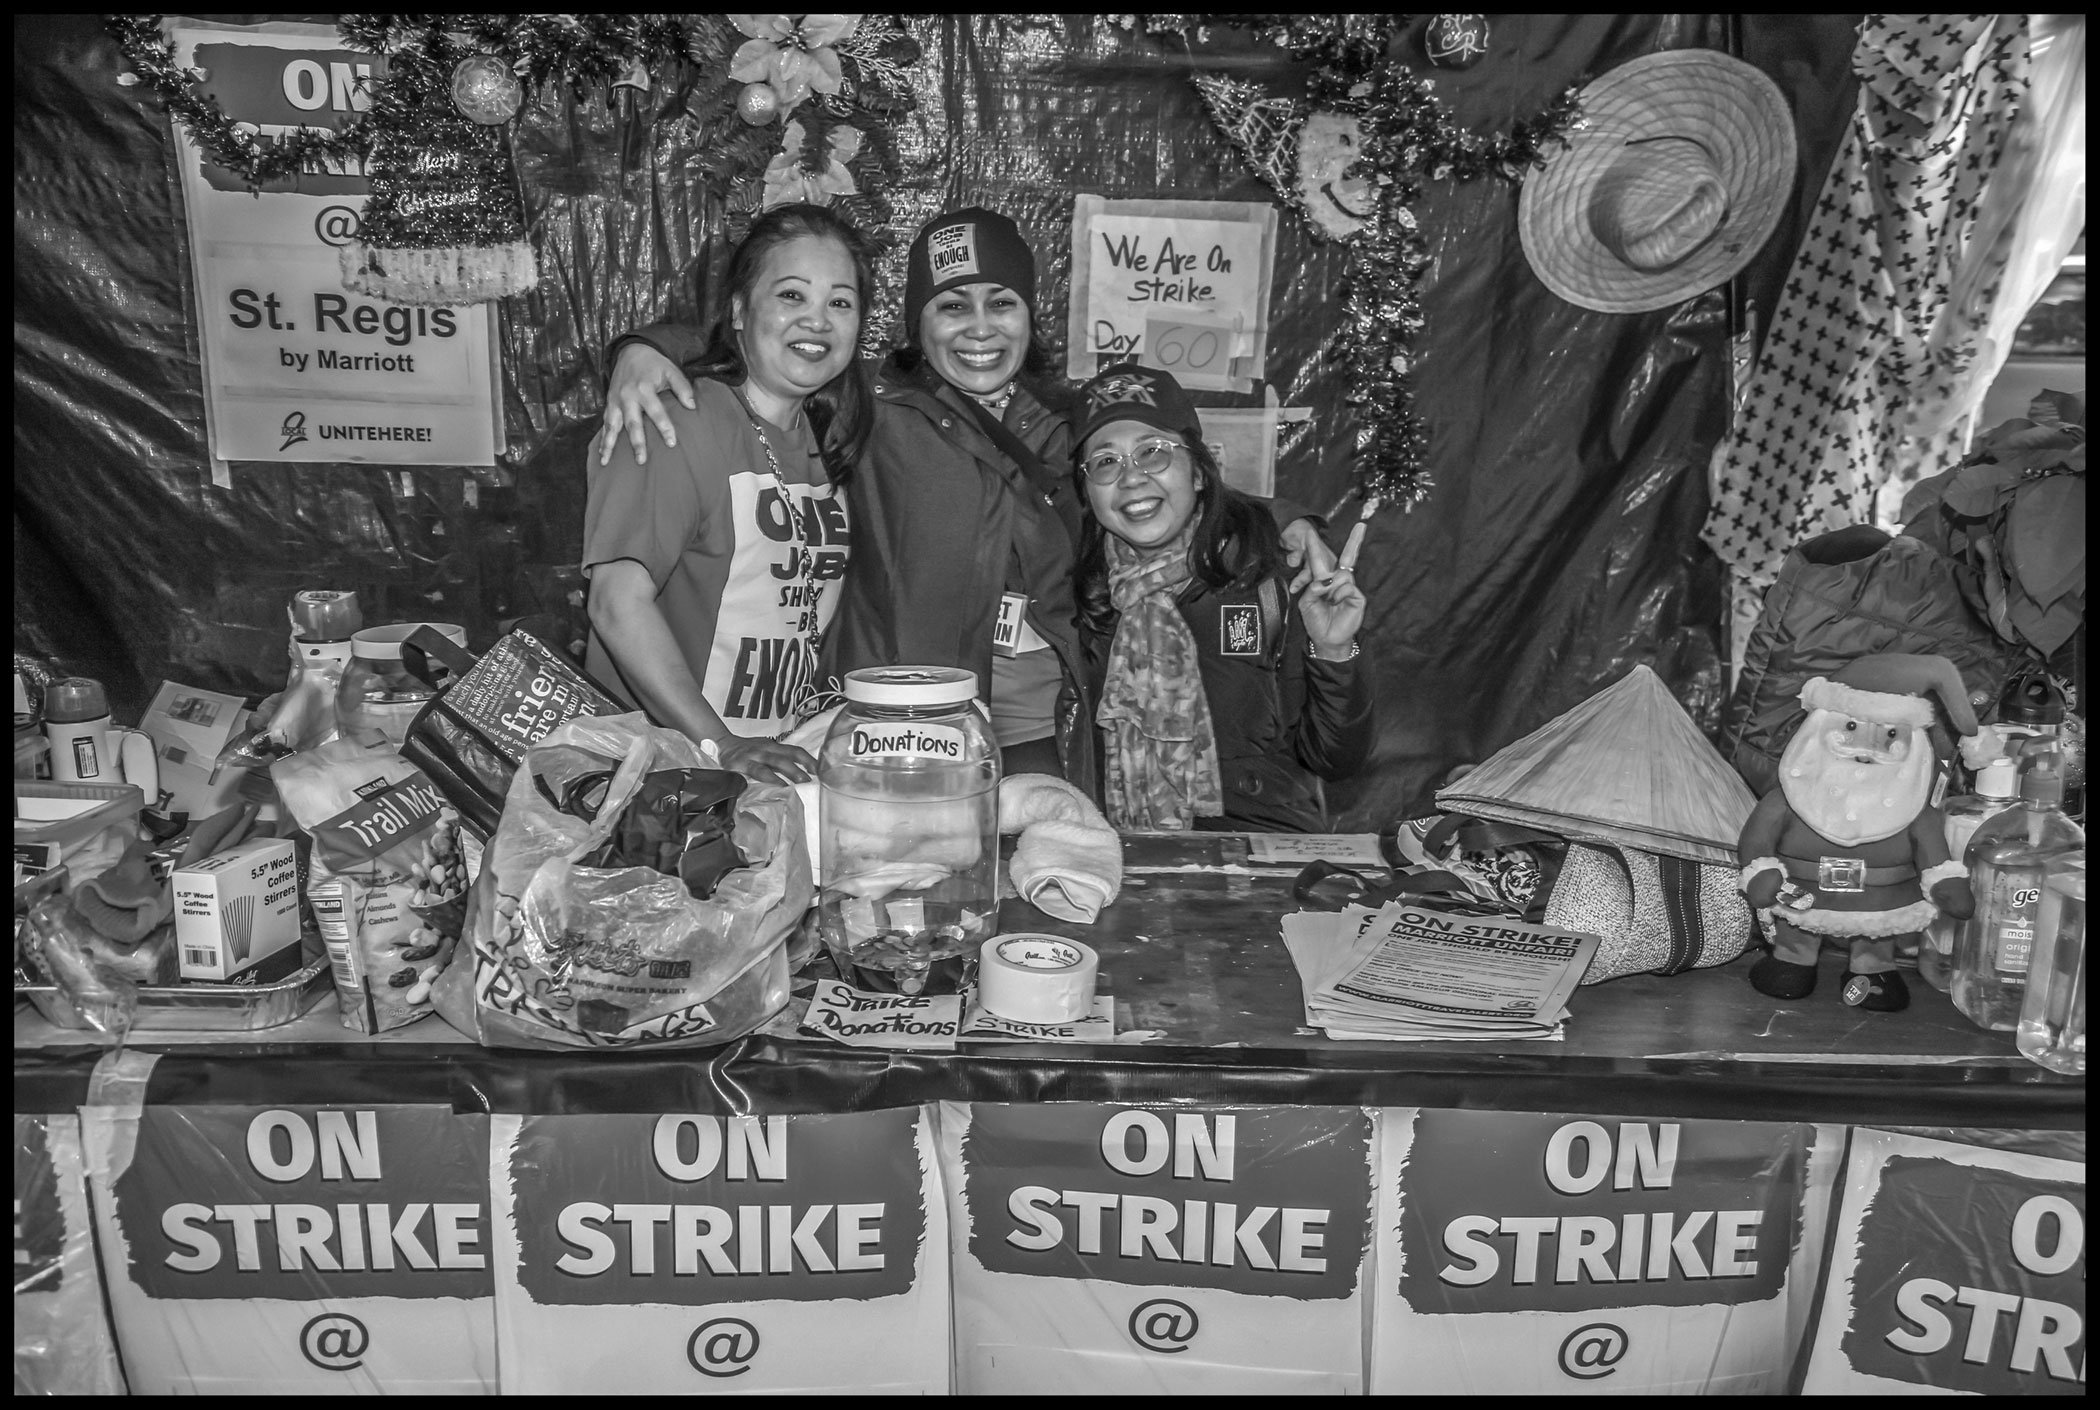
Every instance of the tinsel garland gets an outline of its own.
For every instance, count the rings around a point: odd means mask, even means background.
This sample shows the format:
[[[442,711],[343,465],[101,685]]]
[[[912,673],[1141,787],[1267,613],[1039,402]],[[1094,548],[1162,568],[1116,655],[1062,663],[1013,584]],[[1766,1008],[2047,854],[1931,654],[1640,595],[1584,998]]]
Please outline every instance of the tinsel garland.
[[[1423,78],[1392,55],[1410,17],[1390,14],[1298,15],[1123,16],[1124,26],[1157,36],[1224,26],[1248,30],[1315,65],[1307,88],[1311,104],[1357,115],[1361,130],[1360,155],[1347,174],[1368,177],[1375,200],[1363,227],[1350,238],[1342,289],[1343,320],[1336,348],[1345,371],[1345,399],[1359,414],[1356,436],[1357,481],[1367,516],[1385,502],[1412,508],[1432,491],[1427,430],[1414,405],[1415,342],[1426,326],[1419,286],[1431,260],[1412,207],[1420,200],[1423,181],[1499,175],[1516,182],[1555,145],[1564,146],[1581,119],[1575,89],[1571,87],[1543,112],[1499,135],[1483,136],[1457,124]],[[1249,156],[1238,133],[1226,133]]]
[[[529,288],[535,262],[525,234],[523,202],[504,126],[468,121],[449,98],[452,68],[477,52],[500,58],[528,90],[564,85],[580,99],[611,84],[646,94],[656,79],[678,78],[684,109],[712,135],[702,167],[724,189],[749,195],[733,204],[738,216],[754,210],[761,173],[780,142],[779,128],[749,128],[733,118],[736,86],[728,80],[730,52],[740,39],[721,16],[601,14],[349,14],[337,21],[344,44],[383,57],[384,73],[364,86],[371,107],[335,131],[317,127],[278,139],[256,140],[198,88],[199,74],[180,67],[158,16],[107,16],[106,24],[131,68],[119,81],[146,86],[209,158],[254,189],[323,168],[366,170],[374,179],[358,240],[343,250],[346,286],[406,302],[469,302]],[[849,120],[873,137],[913,106],[901,69],[919,56],[896,23],[870,16],[854,46],[841,48],[847,89],[806,110],[805,168],[820,170],[829,130]],[[895,177],[894,144],[874,140],[853,164],[860,192],[840,204],[864,226],[886,227],[890,209],[879,188]]]
[[[1415,342],[1426,326],[1419,290],[1431,257],[1412,209],[1420,199],[1422,178],[1469,180],[1496,173],[1517,181],[1526,169],[1541,164],[1548,144],[1564,144],[1579,114],[1574,88],[1565,92],[1542,114],[1489,138],[1458,127],[1430,93],[1427,81],[1402,64],[1387,61],[1359,80],[1324,69],[1314,78],[1314,99],[1360,98],[1361,165],[1368,170],[1375,198],[1366,226],[1354,237],[1342,287],[1343,323],[1337,351],[1350,371],[1346,400],[1358,411],[1359,487],[1367,502],[1397,502],[1408,508],[1431,492],[1427,429],[1414,405]]]

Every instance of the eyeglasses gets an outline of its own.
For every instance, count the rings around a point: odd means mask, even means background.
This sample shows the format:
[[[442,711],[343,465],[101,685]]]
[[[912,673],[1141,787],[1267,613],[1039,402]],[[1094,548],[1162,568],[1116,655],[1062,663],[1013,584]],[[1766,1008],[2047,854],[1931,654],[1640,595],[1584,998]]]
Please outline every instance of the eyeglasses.
[[[1096,484],[1111,484],[1122,478],[1126,468],[1133,468],[1141,474],[1156,478],[1175,465],[1176,453],[1188,448],[1181,442],[1159,439],[1142,442],[1127,457],[1115,451],[1103,450],[1087,458],[1082,467],[1087,479]]]

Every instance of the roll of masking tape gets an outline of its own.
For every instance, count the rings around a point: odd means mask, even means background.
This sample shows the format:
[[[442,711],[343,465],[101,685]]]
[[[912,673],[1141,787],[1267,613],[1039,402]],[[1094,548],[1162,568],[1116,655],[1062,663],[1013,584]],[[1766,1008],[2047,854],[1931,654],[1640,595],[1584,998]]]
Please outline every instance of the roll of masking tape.
[[[1084,943],[1049,934],[1010,934],[985,940],[980,952],[978,997],[985,1008],[1002,1017],[1024,1023],[1056,1024],[1076,1021],[1091,1013],[1098,971],[1098,954]]]

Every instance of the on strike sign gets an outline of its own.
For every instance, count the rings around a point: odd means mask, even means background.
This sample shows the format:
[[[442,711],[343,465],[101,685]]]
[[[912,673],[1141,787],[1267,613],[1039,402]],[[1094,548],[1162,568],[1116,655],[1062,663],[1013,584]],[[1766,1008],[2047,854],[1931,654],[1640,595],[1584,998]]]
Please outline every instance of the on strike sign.
[[[964,1392],[1131,1390],[1360,1390],[1362,1271],[1368,1236],[1370,1119],[1360,1108],[1152,1108],[1083,1104],[943,1106],[942,1165],[966,1233],[956,1257],[958,1389]]]
[[[486,1167],[486,1119],[428,1106],[233,1108],[146,1106],[133,1113],[87,1108],[91,1177],[107,1198],[98,1202],[118,1329],[135,1393],[247,1391],[489,1391],[496,1382]]]
[[[1806,1125],[1594,1119],[1564,1116],[1427,1110],[1388,1112],[1380,1200],[1382,1253],[1371,1389],[1445,1390],[1458,1393],[1777,1389],[1789,1364],[1790,1330],[1803,1322],[1817,1244],[1806,1228],[1812,1165],[1824,1189],[1833,1175],[1835,1146]]]
[[[842,1115],[719,1117],[694,1114],[498,1117],[492,1151],[499,1257],[498,1314],[506,1390],[523,1393],[690,1393],[717,1390],[947,1389],[946,1219],[931,1190],[932,1142],[918,1109]]]
[[[174,138],[194,267],[208,438],[213,459],[439,465],[491,465],[502,445],[493,366],[491,306],[435,308],[384,303],[344,289],[338,252],[357,237],[370,183],[356,163],[325,169],[317,165],[251,194],[237,174],[213,164],[178,125]],[[288,23],[236,26],[184,19],[166,24],[179,63],[204,71],[198,89],[266,147],[311,129],[340,129],[371,109],[373,82],[385,79],[385,58],[342,48],[333,28]]]
[[[1810,1359],[1807,1392],[1909,1391],[1921,1386],[1987,1394],[2083,1394],[2086,1377],[2085,1308],[2084,1170],[2081,1164],[1861,1129],[1855,1133],[1826,1296]]]

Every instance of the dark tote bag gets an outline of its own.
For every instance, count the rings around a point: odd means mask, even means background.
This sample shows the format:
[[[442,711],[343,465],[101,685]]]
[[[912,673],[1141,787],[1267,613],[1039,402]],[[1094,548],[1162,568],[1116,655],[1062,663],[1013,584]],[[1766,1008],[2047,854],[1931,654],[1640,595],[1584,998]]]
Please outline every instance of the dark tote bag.
[[[454,676],[412,721],[400,753],[420,769],[483,839],[494,834],[511,778],[527,751],[561,724],[579,716],[629,713],[627,708],[554,649],[526,630],[514,628],[477,660],[441,634],[426,625],[404,640],[404,666],[435,687],[431,660],[444,665]]]

